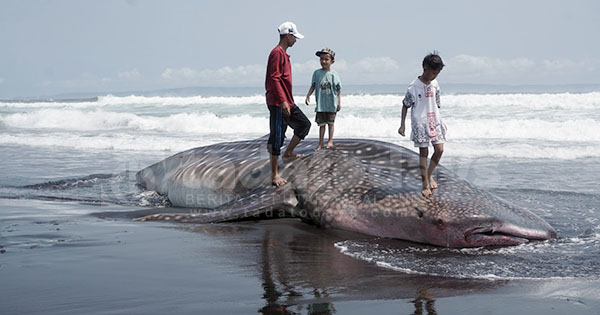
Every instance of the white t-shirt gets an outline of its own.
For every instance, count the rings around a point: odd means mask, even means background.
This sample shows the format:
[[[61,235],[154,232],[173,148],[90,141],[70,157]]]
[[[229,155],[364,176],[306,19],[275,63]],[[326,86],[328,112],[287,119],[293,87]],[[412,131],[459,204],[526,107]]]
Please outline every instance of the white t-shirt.
[[[446,127],[441,118],[439,110],[440,104],[440,88],[437,80],[433,80],[428,86],[417,77],[409,86],[403,102],[404,107],[411,108],[411,124],[412,128],[411,135],[411,140],[417,143],[437,142],[442,143],[446,141]]]

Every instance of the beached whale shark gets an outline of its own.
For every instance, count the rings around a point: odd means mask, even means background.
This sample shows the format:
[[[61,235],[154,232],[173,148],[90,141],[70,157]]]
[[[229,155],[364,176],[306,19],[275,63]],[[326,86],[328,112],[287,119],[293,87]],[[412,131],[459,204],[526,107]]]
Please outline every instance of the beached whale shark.
[[[270,182],[270,167],[265,138],[256,140],[221,143],[184,151],[139,171],[136,176],[139,185],[167,196],[173,206],[195,209],[182,209],[181,213],[155,214],[135,219],[139,221],[160,220],[193,223],[210,223],[274,217],[293,216],[322,227],[342,229],[379,237],[394,238],[447,247],[473,247],[491,245],[518,245],[533,240],[545,240],[555,237],[556,233],[548,223],[530,211],[515,206],[459,178],[442,166],[438,166],[434,175],[439,186],[430,198],[422,196],[418,153],[394,144],[371,140],[344,139],[336,140],[335,148],[312,152],[317,140],[305,140],[295,150],[304,157],[280,162],[280,174],[289,182],[281,187],[273,187]]]

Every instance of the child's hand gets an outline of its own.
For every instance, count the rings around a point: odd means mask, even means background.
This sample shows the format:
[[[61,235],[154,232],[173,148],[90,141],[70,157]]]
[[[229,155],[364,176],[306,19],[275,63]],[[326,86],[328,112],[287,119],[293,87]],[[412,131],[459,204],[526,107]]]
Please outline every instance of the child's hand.
[[[336,111],[340,111],[341,109],[341,104],[338,104]]]
[[[405,136],[405,126],[403,123],[398,130],[398,132],[401,136]]]
[[[309,105],[310,101],[310,96],[307,96],[305,100],[305,104],[308,105]]]

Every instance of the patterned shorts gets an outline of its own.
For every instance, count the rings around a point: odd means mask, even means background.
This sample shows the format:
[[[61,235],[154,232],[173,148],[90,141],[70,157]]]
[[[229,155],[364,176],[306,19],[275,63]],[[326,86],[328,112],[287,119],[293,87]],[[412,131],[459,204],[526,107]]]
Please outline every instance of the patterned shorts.
[[[429,141],[425,142],[418,142],[414,141],[414,147],[424,148],[429,147],[430,143]],[[431,144],[434,145],[439,144],[443,144],[447,141],[443,140],[440,140],[436,141],[432,141]]]
[[[331,124],[330,125],[334,124],[335,120],[336,114],[335,112],[318,112],[317,111],[315,120],[318,126],[323,126],[327,124]]]

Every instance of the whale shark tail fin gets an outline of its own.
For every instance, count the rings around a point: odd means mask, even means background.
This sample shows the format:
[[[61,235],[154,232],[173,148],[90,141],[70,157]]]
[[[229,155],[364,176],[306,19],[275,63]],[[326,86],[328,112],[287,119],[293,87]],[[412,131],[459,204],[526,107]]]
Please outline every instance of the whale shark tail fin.
[[[213,223],[244,220],[289,217],[291,210],[295,208],[298,203],[294,191],[286,185],[279,188],[262,188],[252,191],[238,199],[210,210],[204,210],[201,212],[175,213],[162,213],[149,215],[133,219],[133,221],[167,221],[185,223]]]

